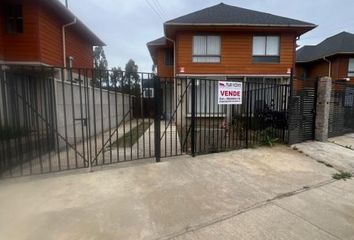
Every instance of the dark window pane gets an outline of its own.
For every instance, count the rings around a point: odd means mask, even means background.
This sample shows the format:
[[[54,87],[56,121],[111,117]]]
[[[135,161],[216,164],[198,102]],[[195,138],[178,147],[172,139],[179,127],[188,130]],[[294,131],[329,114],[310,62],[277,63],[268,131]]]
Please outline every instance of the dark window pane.
[[[172,49],[166,49],[165,52],[165,65],[168,66],[172,66],[174,64],[174,60],[173,51]]]
[[[5,7],[5,24],[7,32],[12,33],[22,33],[24,29],[23,28],[23,21],[22,6],[20,5],[8,5],[6,6]]]
[[[256,63],[279,63],[280,61],[280,57],[278,56],[253,56],[253,62]]]

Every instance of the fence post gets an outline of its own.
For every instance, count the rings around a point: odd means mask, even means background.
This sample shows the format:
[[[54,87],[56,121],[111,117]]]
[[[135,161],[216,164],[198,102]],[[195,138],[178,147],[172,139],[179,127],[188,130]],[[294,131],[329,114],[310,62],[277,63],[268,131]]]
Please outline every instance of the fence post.
[[[331,97],[332,81],[330,77],[324,77],[320,79],[319,79],[317,87],[317,96],[316,107],[315,136],[315,140],[323,142],[327,140],[328,138],[328,127],[329,113]]]
[[[250,88],[249,90],[250,86],[249,81],[246,81],[247,91],[247,96],[246,113],[246,147],[248,150],[249,146],[249,134],[250,122],[249,124],[250,118],[250,113],[249,115],[250,111]]]
[[[161,134],[161,89],[161,85],[159,77],[155,77],[153,78],[154,84],[154,101],[155,109],[154,128],[154,136],[155,142],[154,140],[155,150],[155,156],[156,162],[160,162],[161,156],[161,140],[160,142]]]
[[[293,114],[294,114],[293,109],[293,105],[294,87],[294,70],[295,69],[291,68],[290,79],[290,84],[289,88],[290,94],[289,92],[288,106],[286,106],[286,109],[288,109],[287,125],[288,131],[288,138],[287,142],[290,146],[292,143],[292,134],[293,134],[291,130],[292,130]]]
[[[195,140],[196,140],[195,137],[195,79],[193,79],[195,78],[191,79],[191,147],[192,157],[195,157],[195,145],[196,147]]]

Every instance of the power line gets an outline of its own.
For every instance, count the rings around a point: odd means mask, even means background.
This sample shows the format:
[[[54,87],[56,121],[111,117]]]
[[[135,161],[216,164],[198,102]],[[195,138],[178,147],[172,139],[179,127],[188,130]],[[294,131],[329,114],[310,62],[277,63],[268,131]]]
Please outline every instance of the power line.
[[[155,8],[148,0],[145,0],[145,1],[157,16],[163,21],[164,21],[162,16],[161,15]]]
[[[156,9],[160,12],[163,17],[166,17],[165,12],[162,7],[159,1],[160,0],[152,0],[152,1],[156,7]]]

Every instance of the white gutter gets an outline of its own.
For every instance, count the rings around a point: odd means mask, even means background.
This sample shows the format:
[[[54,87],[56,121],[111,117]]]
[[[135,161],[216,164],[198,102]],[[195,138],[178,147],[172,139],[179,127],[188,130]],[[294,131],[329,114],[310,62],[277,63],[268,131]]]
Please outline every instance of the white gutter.
[[[178,98],[177,97],[177,88],[176,71],[176,44],[175,40],[171,39],[166,36],[165,37],[165,38],[173,43],[173,51],[174,57],[173,55],[174,59],[173,70],[174,88],[174,95],[175,97],[173,98],[174,104],[175,109],[177,109],[177,103],[176,99],[180,99]]]
[[[77,23],[77,18],[75,17],[73,21],[69,23],[62,26],[62,35],[63,51],[63,64],[64,68],[68,67],[66,65],[66,34],[65,29],[68,27],[73,25]]]
[[[327,77],[331,77],[331,75],[332,71],[331,73],[332,62],[325,57],[323,57],[323,60],[327,62],[328,64],[329,62],[329,71],[328,72],[329,76]]]
[[[171,39],[166,36],[165,37],[165,38],[173,43],[174,60],[173,71],[174,78],[176,75],[176,49],[175,44],[176,46],[175,40]]]

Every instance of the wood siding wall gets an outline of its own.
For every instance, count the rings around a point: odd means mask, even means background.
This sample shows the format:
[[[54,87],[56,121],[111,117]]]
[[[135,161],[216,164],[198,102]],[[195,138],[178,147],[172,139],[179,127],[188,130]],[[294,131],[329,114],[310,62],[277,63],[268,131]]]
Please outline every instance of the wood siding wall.
[[[92,45],[86,43],[84,39],[78,34],[70,28],[69,28],[66,33],[66,38],[67,52],[66,50],[67,57],[70,56],[74,57],[73,66],[75,68],[93,68],[93,46],[90,46]]]
[[[165,63],[165,54],[166,48],[161,48],[157,50],[157,73],[159,77],[173,77],[174,72],[173,70],[173,66],[166,66]]]
[[[220,34],[221,38],[221,62],[216,64],[212,63],[192,63],[192,45],[194,32],[181,32],[177,34],[176,46],[177,54],[177,75],[182,67],[185,69],[185,74],[238,74],[251,75],[256,74],[279,75],[283,75],[287,74],[288,69],[295,66],[294,60],[295,54],[295,35],[290,33],[279,33],[280,39],[280,63],[253,63],[252,55],[253,33],[231,32],[225,32]],[[273,33],[269,35],[277,35]]]
[[[39,15],[39,30],[40,52],[40,61],[50,65],[59,66],[63,66],[63,62],[62,39],[62,32],[61,30],[63,21],[55,17],[54,11],[43,7],[42,6]]]
[[[38,2],[29,0],[22,0],[24,25],[24,33],[18,34],[7,34],[4,28],[0,28],[1,33],[0,44],[0,60],[3,54],[3,60],[8,61],[33,62],[39,62],[50,65],[64,67],[62,35],[62,26],[74,19],[65,20],[57,14],[57,12]],[[93,53],[91,44],[70,27],[67,28],[66,37],[67,56],[74,56],[74,67],[83,68],[93,68]],[[4,11],[0,11],[0,18],[4,20]]]
[[[22,3],[23,7],[24,31],[23,33],[17,34],[7,33],[5,28],[3,26],[1,34],[3,35],[2,39],[3,51],[3,56],[4,60],[9,61],[38,61],[40,57],[39,49],[38,30],[38,20],[39,13],[38,4],[34,4],[29,0],[23,0]],[[2,5],[2,10],[0,14],[0,18],[4,19],[5,17],[4,7]],[[3,1],[2,4],[5,2],[13,3],[13,1]]]
[[[4,10],[2,5],[0,3],[0,61],[4,59],[3,39],[4,33],[5,32],[4,27],[5,25],[4,20],[4,16],[3,12]]]
[[[311,63],[300,63],[296,64],[296,76],[301,79],[305,75],[306,79],[315,79],[319,77],[328,76],[329,74],[329,63],[323,60],[319,60]],[[351,55],[337,55],[339,56],[334,56],[328,59],[332,62],[331,72],[331,76],[333,80],[343,79],[348,77],[348,72],[349,58],[354,58],[354,55],[350,56]],[[354,77],[351,77],[351,83],[354,83]]]

